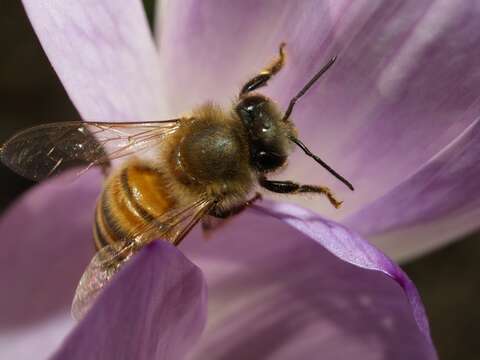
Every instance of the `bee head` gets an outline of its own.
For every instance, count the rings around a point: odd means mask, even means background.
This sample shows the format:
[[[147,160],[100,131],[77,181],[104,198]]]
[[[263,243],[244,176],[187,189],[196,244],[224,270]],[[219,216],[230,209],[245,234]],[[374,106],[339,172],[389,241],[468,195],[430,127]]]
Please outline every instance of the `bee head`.
[[[268,172],[273,171],[281,167],[285,163],[293,145],[297,146],[304,151],[305,154],[313,159],[349,188],[353,191],[354,186],[316,155],[311,152],[307,147],[296,135],[297,132],[290,118],[290,116],[296,103],[336,61],[336,56],[328,61],[303,87],[291,100],[288,107],[283,115],[278,111],[274,102],[266,97],[259,94],[242,91],[240,99],[234,110],[240,118],[248,132],[250,147],[251,164],[258,172]]]
[[[272,101],[266,97],[258,94],[252,94],[241,98],[235,108],[235,112],[240,118],[247,131],[249,140],[251,165],[259,172],[269,172],[277,169],[284,165],[290,152],[291,144],[289,140],[289,136],[293,131],[293,125],[289,122],[282,121],[282,116]]]

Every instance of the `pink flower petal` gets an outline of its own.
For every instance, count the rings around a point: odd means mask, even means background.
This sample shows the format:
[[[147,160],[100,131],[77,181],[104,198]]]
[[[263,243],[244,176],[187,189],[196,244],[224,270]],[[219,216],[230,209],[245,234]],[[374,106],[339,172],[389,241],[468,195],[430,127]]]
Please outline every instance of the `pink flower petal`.
[[[201,271],[188,260],[174,247],[160,240],[142,251],[120,272],[101,294],[98,301],[52,359],[97,359],[102,360],[133,359],[137,360],[170,359],[181,359],[197,339],[203,329],[206,319],[206,286]]]
[[[478,181],[480,174],[479,156],[480,152],[480,118],[443,151],[407,180],[382,197],[355,214],[346,221],[348,225],[366,235],[380,235],[376,241],[392,253],[396,253],[398,257],[406,258],[413,255],[411,251],[416,247],[416,254],[420,250],[425,251],[476,229],[480,224],[480,192],[478,186]],[[408,232],[415,230],[414,235]]]
[[[0,252],[0,359],[44,359],[57,349],[75,324],[70,315],[70,307],[75,289],[81,275],[94,253],[91,231],[95,202],[101,187],[101,175],[96,171],[90,171],[72,183],[71,173],[56,177],[35,187],[14,204],[1,218],[0,229],[4,251]],[[107,354],[115,355],[117,350],[124,354],[139,353],[134,338],[138,335],[138,343],[142,342],[145,359],[161,358],[179,359],[181,354],[188,350],[201,331],[206,317],[205,287],[201,272],[173,247],[164,243],[153,246],[140,254],[119,275],[91,311],[70,336],[57,354],[57,358],[90,358],[108,359]],[[106,324],[114,325],[116,330],[104,331]],[[99,340],[102,333],[106,336],[105,342]],[[92,355],[87,355],[86,349],[92,350]],[[127,334],[130,341],[122,341]]]
[[[206,332],[195,350],[193,359],[311,359],[320,356],[326,359],[437,359],[436,353],[431,342],[426,315],[417,290],[402,270],[384,255],[354,233],[340,225],[324,220],[314,213],[291,205],[267,203],[269,210],[262,206],[234,219],[205,244],[192,238],[186,239],[182,247],[204,271],[209,285],[209,318]]]
[[[248,352],[258,358],[289,358],[303,356],[309,357],[318,352],[341,359],[354,354],[376,355],[387,354],[390,358],[435,359],[424,312],[416,290],[403,272],[384,256],[357,236],[339,225],[325,221],[311,212],[292,206],[277,204],[270,210],[252,211],[234,220],[209,243],[202,242],[197,231],[182,246],[206,272],[210,288],[210,327],[194,354],[196,358],[219,358],[226,356],[241,358]],[[36,187],[10,210],[0,224],[6,250],[0,263],[3,268],[0,285],[3,290],[1,321],[1,357],[20,359],[43,358],[52,352],[73,325],[67,315],[75,286],[91,255],[90,228],[94,203],[100,187],[98,173],[90,172],[69,186],[62,177]],[[204,288],[199,271],[167,244],[158,244],[138,255],[106,290],[92,310],[74,331],[57,354],[57,358],[118,358],[119,354],[127,354],[129,358],[178,358],[189,349],[201,330],[204,317]]]
[[[258,1],[252,0],[218,3],[206,1],[187,0],[183,1],[157,2],[156,36],[160,54],[161,67],[165,80],[168,84],[168,102],[175,113],[182,113],[203,102],[215,100],[231,106],[230,100],[238,93],[242,84],[251,76],[256,74],[278,51],[278,46],[281,41],[289,39],[283,36],[293,30],[292,35],[302,28],[309,28],[311,32],[321,32],[330,25],[328,17],[319,21],[317,16],[304,15],[302,26],[298,20],[308,7],[312,8],[317,5],[321,8],[325,7],[316,0],[304,0],[300,6],[295,2],[279,2],[274,0]]]
[[[0,254],[0,350],[0,359],[20,359],[45,358],[54,351],[74,324],[70,316],[70,306],[78,280],[94,252],[91,230],[95,201],[101,186],[101,176],[97,171],[91,171],[72,183],[70,174],[50,180],[35,187],[19,199],[2,217],[0,223],[0,232],[2,236],[2,250]]]
[[[154,44],[150,33],[141,1],[137,0],[112,1],[104,0],[22,0],[28,15],[45,51],[77,109],[84,119],[100,121],[155,120],[161,118],[162,100],[158,61]]]
[[[282,177],[310,183],[322,183],[330,186],[345,202],[340,212],[334,209],[323,199],[298,201],[334,219],[344,219],[385,194],[421,169],[473,123],[480,112],[479,92],[480,76],[477,70],[480,54],[478,24],[478,8],[474,1],[355,1],[306,0],[294,3],[270,1],[258,2],[246,0],[233,6],[201,1],[171,2],[159,8],[157,37],[161,48],[162,64],[171,93],[173,108],[179,111],[199,102],[214,99],[226,104],[235,95],[243,81],[256,72],[274,56],[281,41],[287,41],[288,61],[286,67],[265,91],[285,107],[290,97],[333,55],[338,55],[338,61],[317,86],[298,104],[293,116],[305,143],[338,171],[354,183],[356,191],[351,193],[311,160],[299,152],[292,158],[289,168]],[[452,181],[452,189],[463,184],[461,176]],[[468,166],[478,167],[473,155]]]

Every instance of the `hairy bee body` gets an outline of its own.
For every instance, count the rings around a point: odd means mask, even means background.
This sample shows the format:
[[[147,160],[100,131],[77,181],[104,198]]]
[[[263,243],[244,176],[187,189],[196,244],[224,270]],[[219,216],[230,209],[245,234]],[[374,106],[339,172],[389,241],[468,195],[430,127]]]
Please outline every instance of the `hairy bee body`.
[[[122,168],[107,179],[105,185],[97,203],[93,233],[97,250],[116,242],[129,241],[135,241],[133,229],[139,229],[155,221],[168,210],[174,207],[177,201],[168,191],[164,184],[164,174],[142,162],[132,162]],[[144,235],[150,237],[156,235],[153,233]]]
[[[243,201],[254,186],[254,174],[249,163],[249,148],[238,117],[233,114],[227,114],[214,104],[208,103],[193,111],[190,116],[181,119],[178,129],[155,150],[155,160],[151,161],[137,159],[131,160],[107,179],[97,205],[93,232],[96,249],[100,249],[115,242],[134,241],[140,229],[149,227],[152,231],[142,231],[142,241],[152,240],[160,235],[168,240],[173,241],[176,234],[169,232],[163,233],[162,229],[169,226],[168,220],[162,219],[163,215],[176,209],[181,209],[202,198],[218,199],[215,207],[216,211],[224,211]]]
[[[181,121],[180,127],[170,138],[161,159],[160,167],[165,168],[168,176],[172,180],[169,186],[173,192],[180,196],[188,198],[188,203],[202,195],[217,199],[217,208],[226,208],[237,202],[244,200],[255,184],[255,176],[249,162],[249,149],[248,138],[239,118],[235,113],[227,113],[215,104],[207,103],[193,111],[190,116]]]
[[[149,159],[132,158],[107,177],[96,207],[93,231],[96,253],[80,280],[72,306],[72,313],[77,320],[84,315],[101,289],[130,257],[151,241],[164,238],[176,247],[200,220],[204,230],[214,230],[222,221],[239,213],[262,197],[258,194],[249,198],[249,194],[258,186],[270,192],[281,194],[323,194],[337,209],[341,204],[328,187],[302,184],[287,180],[270,180],[268,176],[284,167],[295,145],[353,191],[353,185],[309,150],[298,138],[295,126],[290,117],[295,104],[334,63],[336,56],[320,69],[291,100],[284,114],[273,100],[257,92],[283,67],[285,60],[285,44],[281,43],[278,56],[271,64],[244,84],[230,110],[225,111],[213,103],[205,103],[187,116],[168,120],[129,122],[64,122],[40,125],[17,133],[0,147],[0,160],[16,172],[35,181],[49,177],[78,162],[88,164],[82,172],[101,164],[106,170],[111,161],[149,151]]]

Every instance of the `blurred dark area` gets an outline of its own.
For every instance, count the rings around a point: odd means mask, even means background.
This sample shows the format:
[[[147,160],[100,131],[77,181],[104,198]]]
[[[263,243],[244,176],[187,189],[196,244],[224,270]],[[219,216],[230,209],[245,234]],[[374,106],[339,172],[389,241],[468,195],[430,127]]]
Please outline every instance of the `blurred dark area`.
[[[0,139],[2,143],[15,132],[29,126],[55,121],[79,119],[79,116],[69,99],[46,57],[31,27],[20,2],[9,1],[4,3],[0,15],[0,43],[3,49],[0,63]],[[3,209],[22,192],[34,183],[16,175],[2,165],[0,169],[0,207]]]
[[[480,309],[477,305],[480,292],[478,253],[480,255],[480,232],[403,266],[405,270],[416,284],[421,294],[429,315],[434,340],[441,360],[476,360],[480,358],[480,349],[477,345],[477,338],[480,331]],[[8,1],[3,4],[0,16],[0,37],[3,51],[0,60],[0,143],[17,131],[29,126],[55,121],[79,119],[79,116],[49,63],[28,21],[20,1]],[[0,164],[0,208],[3,212],[20,194],[34,184],[16,175]],[[152,18],[153,1],[146,1],[150,19]]]

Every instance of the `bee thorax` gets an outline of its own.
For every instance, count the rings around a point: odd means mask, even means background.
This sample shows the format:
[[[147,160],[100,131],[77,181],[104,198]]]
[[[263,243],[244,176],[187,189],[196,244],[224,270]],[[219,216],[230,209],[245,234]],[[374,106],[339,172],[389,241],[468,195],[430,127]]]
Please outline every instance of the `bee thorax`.
[[[203,184],[208,184],[213,182],[234,180],[241,176],[240,166],[244,150],[240,139],[227,127],[213,126],[195,126],[196,129],[187,133],[181,140],[177,146],[174,154],[176,170],[184,173],[182,178],[190,182],[195,182]]]

